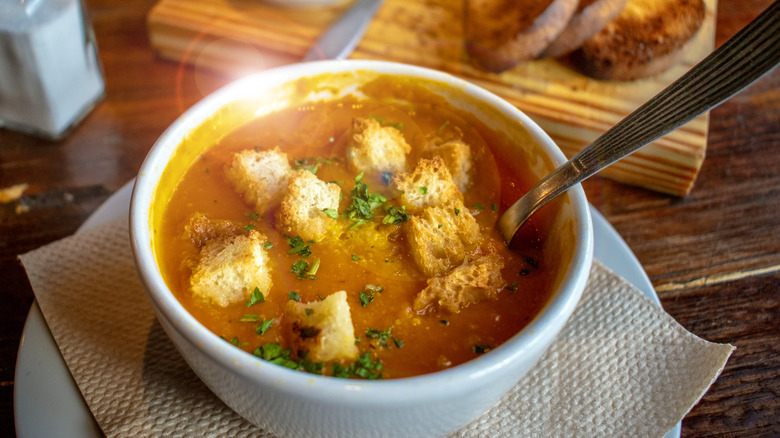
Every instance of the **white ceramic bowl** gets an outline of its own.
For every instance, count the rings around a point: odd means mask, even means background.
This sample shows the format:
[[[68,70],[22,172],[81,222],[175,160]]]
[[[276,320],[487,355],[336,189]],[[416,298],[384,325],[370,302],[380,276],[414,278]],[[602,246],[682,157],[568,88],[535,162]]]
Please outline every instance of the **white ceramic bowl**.
[[[550,138],[530,119],[504,100],[470,83],[438,71],[394,63],[349,60],[299,64],[261,72],[237,81],[210,95],[187,111],[167,129],[151,149],[138,175],[132,197],[130,219],[133,250],[139,272],[159,321],[175,345],[195,372],[228,406],[253,423],[276,435],[301,437],[442,436],[457,430],[489,409],[534,365],[551,343],[576,306],[586,282],[591,264],[593,244],[591,219],[583,190],[578,185],[566,194],[551,229],[549,243],[564,248],[555,293],[543,310],[526,328],[503,344],[476,359],[443,371],[416,377],[381,381],[350,380],[319,376],[291,370],[265,362],[228,344],[207,329],[191,316],[170,292],[157,268],[152,246],[154,221],[151,206],[155,198],[169,195],[157,192],[163,171],[184,137],[235,129],[212,115],[222,108],[230,108],[246,120],[300,102],[292,98],[295,79],[325,73],[333,73],[334,88],[323,87],[306,98],[330,98],[332,93],[354,92],[355,87],[382,74],[398,75],[415,78],[416,83],[444,96],[452,105],[469,111],[490,127],[504,132],[512,138],[532,140],[533,146],[515,151],[518,159],[533,160],[533,172],[540,176],[566,160]],[[199,151],[178,151],[178,159],[196,156]]]

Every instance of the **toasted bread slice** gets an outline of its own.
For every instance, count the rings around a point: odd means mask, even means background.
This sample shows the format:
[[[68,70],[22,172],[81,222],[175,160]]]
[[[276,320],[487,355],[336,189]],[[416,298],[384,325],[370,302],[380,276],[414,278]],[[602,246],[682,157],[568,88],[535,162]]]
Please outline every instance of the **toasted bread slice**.
[[[581,46],[583,42],[595,35],[620,14],[629,0],[581,0],[573,17],[561,33],[542,53],[539,57],[557,57],[567,54]]]
[[[598,79],[613,80],[631,80],[651,76],[667,69],[679,61],[683,56],[686,45],[694,36],[702,25],[705,15],[705,6],[702,0],[630,0],[617,18],[611,22],[595,36],[584,42],[580,49],[572,53],[572,63],[585,74]]]
[[[536,58],[563,30],[575,12],[579,0],[526,0],[519,2],[515,0],[466,0],[465,22],[466,48],[473,62],[480,67],[493,72],[500,72],[513,67],[522,61]]]

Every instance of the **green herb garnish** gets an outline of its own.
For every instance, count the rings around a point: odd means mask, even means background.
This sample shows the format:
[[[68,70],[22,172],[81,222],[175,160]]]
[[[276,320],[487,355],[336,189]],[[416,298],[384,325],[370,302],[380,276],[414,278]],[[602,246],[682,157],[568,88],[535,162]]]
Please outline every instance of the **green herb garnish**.
[[[258,303],[261,303],[265,301],[265,299],[264,294],[260,291],[258,287],[254,287],[256,288],[251,292],[249,299],[246,303],[246,306],[249,307]]]
[[[257,322],[260,320],[260,316],[256,314],[245,314],[240,317],[239,318],[239,322]]]
[[[267,320],[263,319],[260,323],[260,324],[255,330],[258,335],[263,335],[266,331],[270,329],[276,319],[272,318]]]
[[[338,363],[332,363],[333,376],[341,378],[360,377],[365,379],[374,380],[383,378],[382,373],[383,365],[380,359],[371,360],[371,354],[367,352],[358,356],[355,362],[346,367],[343,366]]]
[[[410,214],[406,213],[406,206],[402,206],[400,209],[395,206],[386,206],[385,208],[386,214],[381,222],[384,224],[396,224],[404,222],[410,218]]]
[[[368,284],[370,285],[366,285],[364,291],[359,292],[359,297],[362,307],[365,307],[372,302],[377,294],[382,293],[384,287],[375,285]]]
[[[383,331],[378,329],[368,328],[366,330],[366,337],[376,340],[379,347],[384,348],[390,348],[388,341],[391,337],[392,330],[392,326],[387,329]]]
[[[330,217],[335,220],[338,218],[338,212],[334,209],[328,208],[326,208],[322,210],[324,213]]]
[[[299,302],[301,301],[301,297],[299,293],[295,291],[292,291],[288,293],[288,299],[291,300]]]
[[[368,185],[361,182],[365,174],[361,173],[355,177],[355,184],[350,193],[351,197],[351,203],[345,211],[345,215],[350,221],[354,222],[352,229],[367,222],[374,217],[373,210],[380,205],[388,200],[385,197],[377,193],[372,193],[368,191]]]
[[[303,258],[308,257],[311,253],[311,245],[307,245],[304,241],[300,236],[292,237],[285,236],[291,249],[288,250],[288,254],[297,254]]]

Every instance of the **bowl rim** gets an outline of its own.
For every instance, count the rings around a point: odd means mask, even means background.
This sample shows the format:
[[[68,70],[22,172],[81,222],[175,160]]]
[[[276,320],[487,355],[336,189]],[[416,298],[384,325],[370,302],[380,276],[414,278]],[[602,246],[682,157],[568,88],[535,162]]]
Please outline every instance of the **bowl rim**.
[[[292,394],[306,394],[307,398],[369,406],[379,404],[408,402],[411,390],[416,391],[415,400],[437,400],[456,381],[462,390],[475,390],[484,384],[486,377],[507,367],[541,342],[550,341],[537,333],[554,337],[572,314],[581,296],[589,275],[593,254],[593,234],[591,217],[584,191],[580,185],[571,188],[568,194],[576,221],[575,232],[580,238],[574,248],[570,269],[560,282],[559,289],[566,292],[555,294],[526,327],[506,341],[485,354],[462,364],[441,371],[410,377],[381,380],[360,380],[329,377],[292,370],[265,362],[250,353],[234,347],[206,328],[183,307],[168,288],[157,268],[152,250],[149,220],[150,204],[160,175],[164,170],[167,159],[191,130],[207,119],[215,110],[229,103],[240,88],[261,81],[265,86],[292,81],[315,74],[370,70],[385,74],[420,77],[448,84],[488,104],[509,119],[519,121],[556,167],[566,161],[565,156],[549,136],[523,112],[490,91],[448,73],[423,67],[392,62],[368,60],[337,60],[293,64],[254,73],[230,83],[203,98],[177,118],[162,134],[154,144],[140,168],[130,201],[130,238],[134,260],[146,294],[156,312],[158,319],[162,316],[181,337],[214,361],[253,382]],[[549,325],[555,329],[545,333],[540,329]]]

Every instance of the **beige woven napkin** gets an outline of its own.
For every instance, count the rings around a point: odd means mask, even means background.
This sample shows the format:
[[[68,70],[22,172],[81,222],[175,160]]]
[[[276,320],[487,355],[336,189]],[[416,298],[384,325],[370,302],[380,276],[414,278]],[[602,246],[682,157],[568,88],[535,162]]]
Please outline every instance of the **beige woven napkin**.
[[[127,217],[64,239],[20,256],[40,307],[60,351],[99,426],[107,436],[173,436],[269,437],[229,409],[204,386],[182,359],[156,321],[132,262]],[[580,305],[550,350],[498,405],[454,436],[545,436],[661,436],[674,427],[707,390],[722,369],[734,347],[710,343],[691,334],[636,289],[596,261]]]

